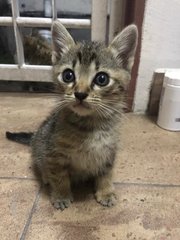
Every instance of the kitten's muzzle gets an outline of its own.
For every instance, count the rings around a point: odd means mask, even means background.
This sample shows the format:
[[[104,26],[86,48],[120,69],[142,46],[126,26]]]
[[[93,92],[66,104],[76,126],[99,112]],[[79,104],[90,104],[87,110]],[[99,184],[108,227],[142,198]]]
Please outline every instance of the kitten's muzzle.
[[[81,102],[88,97],[88,94],[83,92],[75,92],[74,94],[76,98],[77,99]]]

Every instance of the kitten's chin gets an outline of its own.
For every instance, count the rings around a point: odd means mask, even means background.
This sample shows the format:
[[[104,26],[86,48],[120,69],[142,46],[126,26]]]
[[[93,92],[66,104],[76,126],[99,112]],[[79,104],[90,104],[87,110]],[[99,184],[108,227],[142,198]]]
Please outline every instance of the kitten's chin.
[[[93,114],[93,110],[91,108],[83,106],[84,105],[78,104],[80,105],[74,105],[70,106],[70,109],[75,113],[80,116],[85,116],[92,115]]]

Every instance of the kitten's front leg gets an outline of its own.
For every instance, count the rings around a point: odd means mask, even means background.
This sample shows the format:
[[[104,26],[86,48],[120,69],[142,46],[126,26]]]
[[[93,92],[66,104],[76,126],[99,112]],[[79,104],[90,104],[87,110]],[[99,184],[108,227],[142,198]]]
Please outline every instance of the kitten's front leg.
[[[69,175],[68,170],[64,169],[60,167],[56,167],[56,166],[52,168],[52,165],[50,169],[48,169],[48,181],[50,185],[52,191],[51,194],[51,201],[53,205],[56,209],[60,209],[63,210],[66,208],[68,208],[73,200],[72,194],[71,191],[71,186],[70,179]]]
[[[95,195],[97,202],[104,206],[110,207],[114,205],[116,205],[117,199],[117,197],[114,191],[114,187],[112,181],[112,171],[111,169],[108,173],[102,176],[97,177],[96,182],[96,191]]]

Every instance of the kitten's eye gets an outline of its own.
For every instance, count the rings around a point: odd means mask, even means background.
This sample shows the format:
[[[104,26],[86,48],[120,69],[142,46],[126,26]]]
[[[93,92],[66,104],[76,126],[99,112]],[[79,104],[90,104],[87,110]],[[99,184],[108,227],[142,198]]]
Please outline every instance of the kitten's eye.
[[[96,85],[103,87],[103,86],[107,86],[109,83],[110,82],[108,74],[107,74],[103,72],[99,72],[95,77],[93,81]]]
[[[70,69],[65,69],[67,70],[64,70],[62,74],[62,78],[65,83],[70,83],[75,81],[75,76],[74,72]]]

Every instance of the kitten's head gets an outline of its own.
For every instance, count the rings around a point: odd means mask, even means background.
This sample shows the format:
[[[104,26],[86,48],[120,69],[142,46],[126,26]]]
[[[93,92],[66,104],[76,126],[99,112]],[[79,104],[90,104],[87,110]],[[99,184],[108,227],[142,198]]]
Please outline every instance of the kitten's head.
[[[120,111],[122,107],[124,91],[130,79],[131,69],[133,65],[135,52],[137,43],[137,27],[134,25],[130,25],[115,37],[108,47],[101,43],[94,42],[88,43],[75,43],[71,36],[63,25],[57,20],[52,24],[52,31],[53,49],[52,58],[54,73],[54,80],[57,86],[57,89],[63,97],[61,104],[62,107],[67,107],[79,115],[84,116],[92,114],[97,114],[101,116],[109,116]]]

